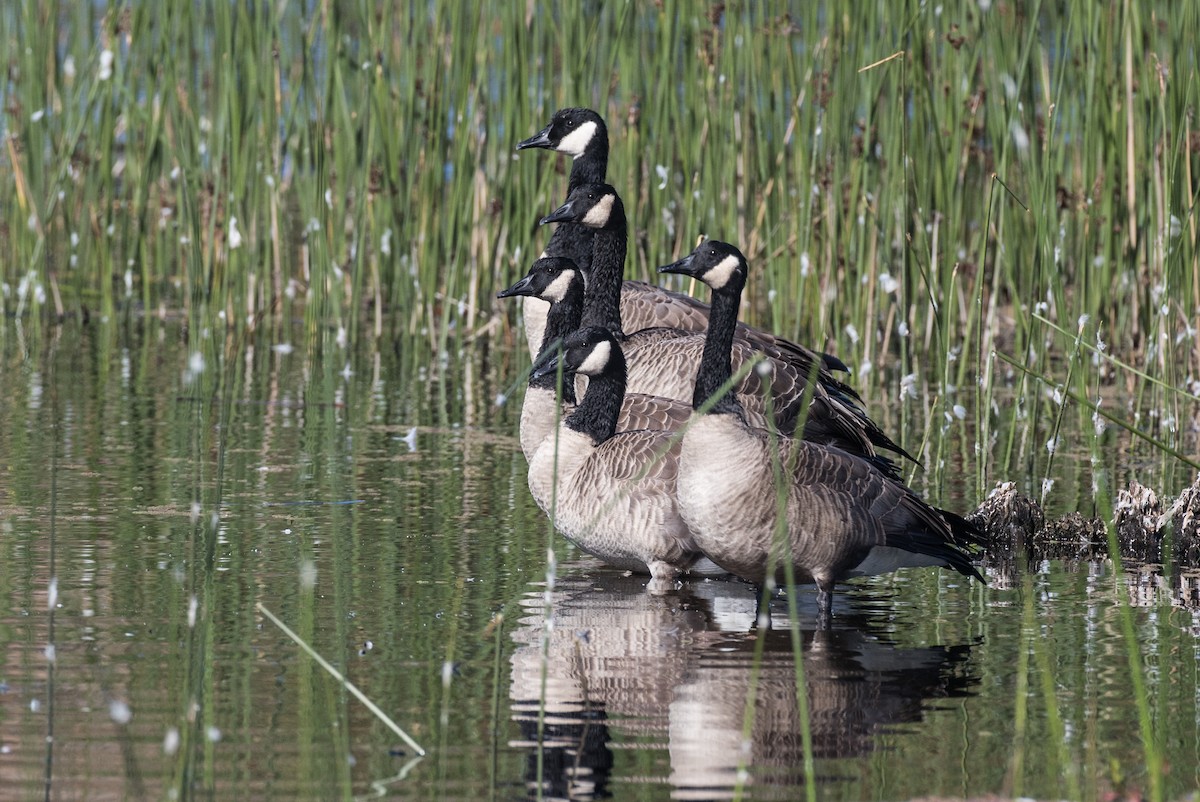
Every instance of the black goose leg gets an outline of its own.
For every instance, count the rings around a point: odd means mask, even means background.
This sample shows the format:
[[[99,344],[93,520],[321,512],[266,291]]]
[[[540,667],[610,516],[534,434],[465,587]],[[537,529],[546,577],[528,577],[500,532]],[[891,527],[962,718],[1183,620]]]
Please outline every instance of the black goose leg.
[[[771,594],[769,588],[763,585],[754,585],[756,596],[756,608],[754,628],[758,630],[766,631],[770,631],[772,628],[770,609],[770,604]]]
[[[818,583],[817,590],[817,627],[821,630],[827,630],[831,629],[832,621],[832,588],[826,588]]]

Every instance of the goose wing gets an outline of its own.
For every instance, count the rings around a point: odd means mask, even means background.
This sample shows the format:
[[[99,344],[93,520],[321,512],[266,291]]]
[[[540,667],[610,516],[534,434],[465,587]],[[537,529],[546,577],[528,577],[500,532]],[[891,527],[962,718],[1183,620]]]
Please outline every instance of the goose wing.
[[[710,308],[707,304],[691,296],[641,281],[626,280],[622,286],[621,306],[624,329],[631,332],[647,328],[666,327],[695,332],[704,332],[707,328]],[[848,372],[846,365],[838,358],[828,354],[816,352],[796,343],[749,326],[743,323],[737,323],[737,335],[764,350],[773,349],[806,368],[814,363],[819,364],[823,375],[833,371]],[[829,375],[822,377],[838,384],[856,398],[858,393]]]
[[[652,328],[663,327],[692,332],[704,332],[708,326],[709,309],[708,305],[688,295],[676,292],[642,281],[625,280],[622,287],[621,304],[623,328],[630,332]]]
[[[784,447],[784,459],[790,463],[793,482],[788,504],[790,517],[814,527],[811,531],[836,531],[862,551],[855,557],[848,558],[847,568],[872,548],[882,546],[929,557],[966,575],[982,579],[970,561],[967,550],[976,534],[961,527],[967,523],[956,516],[949,518],[941,511],[924,502],[909,488],[882,473],[867,461],[833,448],[810,444],[802,445],[804,454],[792,455],[793,440]]]
[[[617,424],[617,432],[640,430],[662,430],[675,431],[681,429],[689,419],[691,412],[691,406],[678,400],[640,393],[626,393]]]
[[[876,446],[904,454],[901,448],[888,438],[853,400],[819,382],[813,387],[811,403],[805,416],[804,403],[810,375],[784,359],[770,358],[764,363],[768,369],[765,375],[756,369],[745,374],[737,385],[738,397],[752,425],[765,425],[768,419],[765,393],[771,389],[771,412],[780,430],[791,433],[801,416],[805,418],[804,438],[813,442],[831,444],[872,461],[886,474],[896,477],[894,464],[876,453]],[[703,352],[705,335],[657,326],[629,334],[622,345],[628,364],[627,388],[629,392],[649,393],[687,402],[692,398],[696,368]],[[751,360],[759,359],[762,352],[745,340],[734,340],[730,363],[735,370]]]

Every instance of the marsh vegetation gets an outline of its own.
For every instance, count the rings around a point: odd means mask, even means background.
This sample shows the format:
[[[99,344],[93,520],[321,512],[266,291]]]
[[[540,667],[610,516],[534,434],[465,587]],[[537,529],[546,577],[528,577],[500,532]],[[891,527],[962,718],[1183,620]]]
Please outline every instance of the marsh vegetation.
[[[1196,206],[1200,190],[1196,3],[1136,2],[827,4],[529,3],[96,4],[25,1],[0,7],[5,180],[0,188],[0,645],[0,776],[56,798],[103,786],[120,795],[365,795],[381,777],[392,795],[504,797],[572,792],[648,799],[750,780],[745,793],[863,798],[937,794],[1179,798],[1197,787],[1197,584],[1164,518],[1158,560],[1128,565],[1110,556],[1118,494],[1137,479],[1171,507],[1200,472],[1200,282]],[[622,193],[631,226],[626,276],[647,279],[707,236],[737,243],[754,266],[742,318],[843,359],[872,416],[922,460],[904,475],[930,502],[967,512],[1003,481],[1038,501],[1051,521],[1071,512],[1101,522],[1088,548],[1031,549],[989,565],[987,589],[917,572],[856,584],[835,602],[848,627],[801,643],[814,697],[805,717],[795,710],[792,642],[740,640],[744,592],[707,583],[664,600],[645,597],[565,547],[529,500],[515,426],[528,358],[516,308],[493,295],[523,274],[549,235],[535,223],[563,201],[567,162],[513,148],[565,104],[602,112],[612,140],[608,178]],[[408,727],[430,752],[420,763],[253,611],[263,601]],[[741,775],[735,760],[701,784],[688,729],[749,733],[745,743],[779,743],[801,717],[816,734],[805,751],[790,740]],[[745,688],[757,688],[760,730],[746,717]],[[576,743],[586,743],[591,780],[580,786]],[[557,603],[559,639],[538,640]],[[854,690],[828,684],[849,670],[864,679]],[[644,683],[640,706],[621,694],[632,678]]]

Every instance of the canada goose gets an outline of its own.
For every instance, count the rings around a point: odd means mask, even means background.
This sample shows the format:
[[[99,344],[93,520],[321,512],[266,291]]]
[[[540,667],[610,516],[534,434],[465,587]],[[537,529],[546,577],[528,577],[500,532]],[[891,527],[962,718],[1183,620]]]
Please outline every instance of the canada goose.
[[[607,128],[602,118],[592,110],[584,108],[564,108],[554,114],[549,124],[535,135],[519,142],[516,149],[539,148],[548,149],[567,154],[574,158],[568,181],[568,194],[578,186],[589,183],[604,182],[609,150]],[[556,228],[542,255],[568,257],[585,272],[589,266],[592,254],[592,230],[577,224],[566,224]],[[547,308],[545,304],[533,297],[527,297],[522,308],[530,354],[535,355],[540,349]]]
[[[583,307],[584,289],[582,274],[570,259],[563,257],[544,257],[535,261],[526,276],[510,287],[498,293],[499,298],[518,296],[538,298],[549,303],[543,338],[535,364],[540,364],[565,337],[579,327]],[[561,407],[556,394],[557,378],[554,373],[547,373],[530,380],[523,403],[520,424],[520,442],[526,458],[531,459],[536,448],[557,425],[561,417],[574,411],[577,395],[576,382],[563,382]],[[656,429],[677,430],[689,419],[691,409],[689,404],[677,400],[639,394],[625,394],[617,422],[617,430]]]
[[[797,352],[786,352],[738,337],[734,338],[733,363],[739,367],[764,352],[768,357],[766,376],[757,370],[748,371],[736,386],[740,402],[758,423],[769,419],[764,394],[769,383],[772,397],[772,414],[781,431],[791,433],[803,414],[805,439],[831,444],[874,461],[885,472],[895,472],[891,461],[875,452],[876,446],[912,458],[873,423],[847,393],[848,388],[830,374],[813,354],[803,357]],[[575,222],[593,229],[593,254],[589,286],[593,291],[590,301],[585,298],[582,326],[603,326],[616,333],[622,332],[622,315],[618,295],[627,242],[627,223],[621,198],[609,184],[586,184],[572,190],[567,202],[540,222]],[[622,343],[628,364],[627,392],[662,396],[690,403],[705,339],[702,334],[661,327],[628,332]],[[805,415],[805,397],[811,375],[816,378]]]
[[[586,327],[566,336],[559,351],[533,371],[535,376],[555,373],[561,363],[564,373],[589,375],[588,392],[572,413],[537,447],[529,467],[528,479],[532,496],[564,535],[583,550],[616,567],[652,575],[652,588],[661,589],[686,570],[706,575],[724,574],[697,550],[688,529],[678,514],[674,493],[679,439],[669,432],[648,430],[616,432],[616,424],[624,391],[625,359],[614,336],[604,327]]]
[[[533,136],[518,143],[517,149],[540,148],[570,155],[573,159],[568,184],[568,194],[579,186],[590,183],[601,184],[605,182],[609,153],[608,129],[602,117],[592,109],[574,107],[557,110],[546,127]],[[619,305],[626,332],[663,326],[703,334],[707,327],[709,307],[698,299],[642,281],[624,280],[621,286]],[[832,355],[815,353],[800,345],[739,322],[738,331],[742,338],[762,349],[776,348],[806,361],[819,359],[823,370],[849,372],[846,364]],[[544,255],[565,255],[577,262],[590,286],[590,233],[579,225],[559,226],[552,236]],[[537,313],[528,303],[524,309],[530,352],[535,354],[539,345],[542,310]],[[844,385],[843,390],[857,400],[857,393]],[[589,285],[586,304],[590,302],[592,290]]]
[[[695,384],[692,421],[683,433],[677,487],[680,513],[702,551],[731,573],[758,584],[783,580],[788,562],[797,582],[817,584],[818,620],[823,627],[830,624],[831,593],[836,583],[847,578],[888,572],[905,566],[942,566],[983,581],[969,560],[968,548],[982,544],[980,532],[960,517],[927,505],[910,489],[862,459],[836,448],[748,428],[735,394],[721,394],[704,415],[697,410],[730,378],[734,328],[748,263],[737,247],[710,239],[681,260],[658,270],[695,277],[712,287],[713,299],[708,333]],[[786,478],[786,540],[775,545],[778,496],[775,478],[776,464]],[[771,456],[778,443],[778,463]]]

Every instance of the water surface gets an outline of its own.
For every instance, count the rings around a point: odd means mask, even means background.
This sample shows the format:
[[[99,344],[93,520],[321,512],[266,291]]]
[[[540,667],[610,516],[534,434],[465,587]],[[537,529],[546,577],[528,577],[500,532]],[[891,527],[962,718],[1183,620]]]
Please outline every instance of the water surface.
[[[336,334],[280,325],[232,343],[155,319],[39,328],[6,320],[0,350],[0,784],[18,798],[537,798],[798,798],[805,782],[805,737],[795,688],[805,683],[814,780],[823,799],[892,799],[923,795],[1082,796],[1144,792],[1149,786],[1118,601],[1129,588],[1154,728],[1168,767],[1166,795],[1178,799],[1200,785],[1197,575],[1120,571],[1100,560],[1043,560],[990,568],[987,589],[948,572],[912,571],[845,586],[836,596],[834,631],[815,632],[812,592],[798,590],[798,642],[788,632],[786,599],[775,602],[776,631],[761,641],[747,633],[753,606],[749,588],[738,582],[696,582],[661,596],[569,549],[548,527],[528,495],[515,426],[522,355],[504,340],[441,356],[418,340],[393,349],[338,345]],[[261,603],[338,668],[428,751],[419,757],[255,609]],[[1062,484],[1088,486],[1082,459],[1058,461]],[[962,509],[975,499],[942,499]]]

